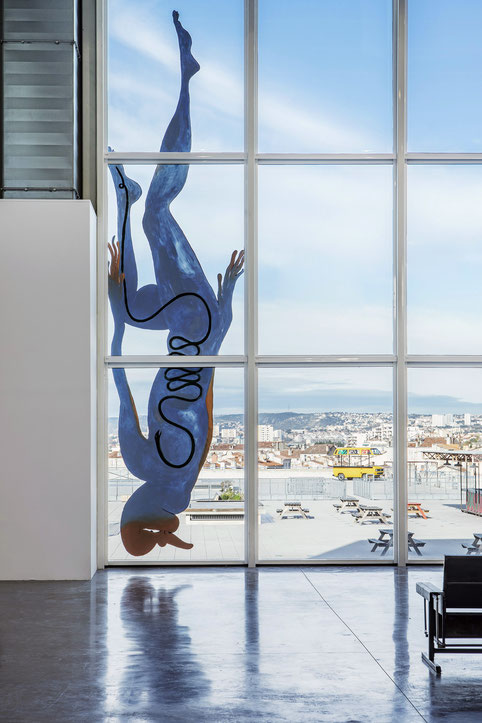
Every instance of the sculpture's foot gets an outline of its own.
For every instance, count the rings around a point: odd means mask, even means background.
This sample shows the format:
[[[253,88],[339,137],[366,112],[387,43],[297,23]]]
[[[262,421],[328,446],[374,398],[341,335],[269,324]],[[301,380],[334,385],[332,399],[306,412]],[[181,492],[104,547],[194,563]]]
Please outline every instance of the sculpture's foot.
[[[192,40],[190,35],[183,27],[179,19],[179,15],[178,11],[173,11],[173,20],[178,36],[181,55],[181,69],[183,80],[188,80],[196,73],[200,70],[200,65],[191,53]]]
[[[152,550],[156,544],[162,547],[168,544],[184,549],[191,549],[193,545],[182,540],[173,533],[179,528],[179,520],[177,516],[173,515],[167,518],[162,518],[146,520],[138,520],[126,523],[121,528],[121,535],[124,546],[128,553],[134,556],[141,556],[146,554]]]
[[[113,181],[116,187],[123,191],[126,195],[126,201],[129,206],[136,202],[142,194],[142,188],[135,180],[128,177],[124,169],[123,165],[117,164],[119,165],[109,165],[109,169],[111,173]],[[114,150],[109,147],[109,151]]]

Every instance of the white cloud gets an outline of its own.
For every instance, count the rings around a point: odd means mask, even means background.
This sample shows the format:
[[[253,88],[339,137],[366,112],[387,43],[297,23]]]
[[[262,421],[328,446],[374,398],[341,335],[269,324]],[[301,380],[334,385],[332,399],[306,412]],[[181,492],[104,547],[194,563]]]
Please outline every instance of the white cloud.
[[[155,151],[159,150],[160,142],[160,137],[162,132],[160,123],[156,124],[153,119],[148,125],[138,122],[136,117],[139,107],[135,113],[131,111],[126,107],[119,107],[112,104],[109,116],[109,123],[108,142],[115,151],[124,150],[139,150],[139,139],[142,138],[142,147]],[[152,113],[151,107],[146,106],[146,112]]]
[[[259,373],[260,396],[272,396],[277,392],[284,402],[291,397],[296,405],[296,397],[320,396],[325,392],[333,393],[339,390],[345,393],[352,390],[356,393],[374,390],[386,392],[392,392],[392,373],[390,368],[318,368],[284,369],[273,368],[261,369]]]
[[[477,168],[450,166],[415,167],[409,168],[408,181],[408,242],[415,244],[422,242],[425,247],[436,247],[439,252],[457,248],[457,253],[469,252],[473,261],[472,253],[478,253],[480,260],[480,246],[482,239],[482,172]]]
[[[314,114],[292,107],[281,97],[269,93],[260,99],[260,120],[263,132],[271,136],[275,143],[279,137],[282,148],[284,138],[291,137],[296,128],[296,135],[302,138],[305,145],[319,148],[321,143],[325,151],[337,151],[341,148],[351,148],[360,150],[367,146],[366,133],[362,136],[355,125],[350,127],[338,120],[320,112]],[[118,2],[111,20],[110,30],[111,36],[128,48],[152,61],[159,63],[168,74],[179,74],[179,61],[176,38],[174,32],[167,36],[158,23],[153,23],[152,18],[145,16],[130,4]],[[240,118],[242,114],[244,92],[241,67],[239,78],[225,70],[217,61],[203,60],[201,71],[191,87],[193,106],[234,118]],[[137,95],[145,94],[149,98],[149,87],[137,90]]]
[[[342,306],[325,303],[318,297],[302,302],[287,298],[285,303],[275,302],[262,302],[259,314],[259,354],[296,354],[300,355],[325,354],[391,353],[392,323],[391,309],[365,303],[361,299],[358,305],[349,302]]]
[[[168,36],[157,22],[153,24],[152,18],[144,18],[132,9],[132,5],[121,4],[112,19],[110,29],[111,36],[127,47],[163,66],[164,70],[179,77],[180,71],[180,64],[177,37],[174,31]],[[238,80],[234,78],[218,64],[211,61],[202,63],[202,71],[196,79],[195,86],[191,89],[191,93],[201,105],[205,105],[221,113],[238,117],[242,114],[243,90]],[[149,96],[151,88],[144,86],[141,91]],[[136,94],[141,94],[139,88]]]
[[[408,369],[408,385],[409,393],[425,396],[446,396],[473,403],[482,403],[482,369],[464,369],[462,374],[460,369],[443,368],[439,369],[422,369]]]
[[[179,54],[177,48],[177,39],[174,33],[172,38],[165,35],[158,23],[153,24],[152,19],[140,3],[121,2],[117,1],[115,7],[115,12],[110,13],[109,22],[109,31],[111,36],[127,47],[154,60],[164,66],[164,68],[172,72],[179,71]]]
[[[366,145],[366,134],[361,135],[355,127],[349,127],[338,120],[320,112],[315,115],[304,110],[291,107],[283,98],[271,94],[260,97],[260,133],[270,136],[269,145],[279,151],[286,147],[287,142],[298,145],[301,141],[304,148],[312,152],[323,147],[323,152],[338,152],[345,149],[354,149],[359,153]]]
[[[243,90],[238,81],[218,65],[212,62],[203,63],[202,69],[196,82],[196,87],[192,94],[193,102],[197,99],[201,105],[204,105],[220,113],[238,118],[242,116],[243,110]]]
[[[480,354],[482,338],[482,318],[479,309],[465,308],[447,312],[446,305],[442,308],[425,304],[421,307],[409,307],[408,320],[408,352],[414,354]]]
[[[129,74],[122,74],[118,72],[113,72],[109,74],[109,90],[114,91],[121,92],[132,100],[132,104],[136,104],[140,100],[149,98],[152,104],[152,99],[158,103],[165,102],[170,102],[170,95],[159,86],[155,87],[142,81],[136,76]]]
[[[311,258],[315,267],[325,271],[342,266],[347,270],[356,263],[371,268],[381,265],[390,275],[392,246],[392,191],[390,170],[384,167],[364,167],[357,169],[344,166],[277,167],[269,166],[260,169],[259,233],[261,262],[269,267],[283,269],[300,267],[300,260]]]

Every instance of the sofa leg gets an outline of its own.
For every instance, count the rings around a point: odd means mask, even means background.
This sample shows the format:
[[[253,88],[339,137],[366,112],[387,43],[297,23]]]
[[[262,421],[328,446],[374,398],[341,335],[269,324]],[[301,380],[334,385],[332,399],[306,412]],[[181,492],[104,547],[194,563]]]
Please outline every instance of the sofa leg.
[[[441,666],[436,664],[435,661],[430,660],[428,656],[423,653],[421,655],[423,661],[432,671],[438,675],[442,674],[441,673]]]

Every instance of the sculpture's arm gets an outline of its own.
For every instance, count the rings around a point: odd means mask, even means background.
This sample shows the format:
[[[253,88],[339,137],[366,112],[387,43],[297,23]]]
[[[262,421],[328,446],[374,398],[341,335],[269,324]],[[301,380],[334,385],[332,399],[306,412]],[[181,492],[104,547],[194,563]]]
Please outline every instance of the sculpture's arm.
[[[120,401],[119,422],[119,435],[123,457],[127,467],[134,475],[142,477],[143,468],[147,451],[148,442],[142,433],[134,400],[129,387],[125,370],[121,368],[116,368],[112,370]],[[111,355],[116,356],[122,356],[122,344],[125,328],[125,318],[122,287],[123,275],[120,271],[119,258],[120,260],[119,245],[113,242],[109,247],[111,258],[108,274],[108,288],[109,298],[114,319],[114,332],[111,347]]]
[[[218,284],[218,289],[217,298],[222,320],[223,333],[226,333],[232,321],[232,299],[236,283],[238,279],[244,272],[243,266],[244,264],[244,249],[238,253],[236,249],[232,254],[229,264],[225,271],[224,278],[220,272],[217,276]]]
[[[108,269],[108,294],[115,325],[114,333],[111,346],[111,354],[117,356],[122,355],[122,341],[125,329],[125,315],[123,295],[123,288],[124,274],[120,272],[120,249],[119,242],[116,242],[113,236],[112,244],[108,243],[110,258]]]

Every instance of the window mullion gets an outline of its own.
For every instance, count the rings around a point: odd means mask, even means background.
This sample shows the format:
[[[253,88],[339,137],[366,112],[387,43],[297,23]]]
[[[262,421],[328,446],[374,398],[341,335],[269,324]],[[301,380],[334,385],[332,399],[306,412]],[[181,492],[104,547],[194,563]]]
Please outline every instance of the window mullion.
[[[245,532],[246,548],[246,559],[249,566],[254,567],[258,558],[258,539],[257,516],[258,502],[257,405],[257,371],[255,362],[257,353],[257,222],[257,167],[256,163],[257,141],[257,106],[258,6],[257,0],[245,0],[245,150],[247,158],[245,169],[245,238],[246,260],[245,289],[245,352],[247,359],[245,382],[245,500],[246,524]]]
[[[394,32],[394,140],[396,155],[394,193],[395,280],[396,298],[395,321],[395,338],[397,362],[394,380],[394,438],[395,482],[394,517],[395,532],[394,539],[394,560],[401,566],[406,565],[407,559],[407,371],[406,363],[407,347],[406,312],[407,305],[406,292],[406,225],[407,213],[406,202],[407,198],[406,177],[406,116],[407,44],[406,21],[406,0],[394,0],[393,8]]]

